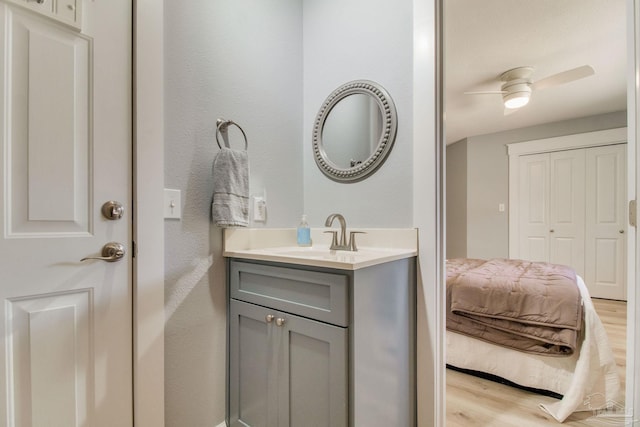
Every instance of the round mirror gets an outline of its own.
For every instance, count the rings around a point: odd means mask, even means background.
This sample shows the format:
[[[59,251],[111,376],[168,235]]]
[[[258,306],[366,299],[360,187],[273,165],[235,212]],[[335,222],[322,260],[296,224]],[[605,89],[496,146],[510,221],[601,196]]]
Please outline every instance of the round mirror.
[[[353,182],[361,180],[375,171],[385,160],[394,143],[397,127],[397,116],[394,103],[384,88],[373,82],[365,80],[358,80],[344,84],[330,94],[321,107],[315,120],[313,132],[313,150],[316,163],[322,172],[333,180],[344,182]]]

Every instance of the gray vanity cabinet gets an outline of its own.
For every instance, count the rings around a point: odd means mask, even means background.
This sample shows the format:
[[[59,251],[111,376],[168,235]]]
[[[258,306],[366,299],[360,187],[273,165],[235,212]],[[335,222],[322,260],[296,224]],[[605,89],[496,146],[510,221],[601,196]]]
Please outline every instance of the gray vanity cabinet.
[[[347,276],[307,271],[233,261],[231,265],[229,316],[229,426],[274,427],[313,426],[346,427],[348,422],[347,404],[348,398],[347,380],[348,376],[347,356],[348,334],[346,312]],[[335,311],[325,309],[333,304]],[[304,314],[313,318],[308,318],[293,313]]]
[[[231,427],[292,427],[415,426],[415,361],[414,260],[409,259],[352,271],[232,259],[228,263],[229,280],[228,423]]]

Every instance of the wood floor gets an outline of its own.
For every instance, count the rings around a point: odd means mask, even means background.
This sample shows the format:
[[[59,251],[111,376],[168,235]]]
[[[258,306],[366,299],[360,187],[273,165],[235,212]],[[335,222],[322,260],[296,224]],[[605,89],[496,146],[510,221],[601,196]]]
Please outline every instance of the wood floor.
[[[537,407],[539,403],[552,402],[557,400],[550,398],[447,369],[447,380],[446,411],[447,427],[470,427],[479,426],[484,427],[503,426],[526,427],[553,426],[595,426],[592,413],[586,412],[575,413],[562,424],[561,424]],[[623,395],[624,389],[626,350],[626,302],[594,299],[594,305],[607,331],[620,374]],[[624,396],[620,396],[620,401],[624,401]]]

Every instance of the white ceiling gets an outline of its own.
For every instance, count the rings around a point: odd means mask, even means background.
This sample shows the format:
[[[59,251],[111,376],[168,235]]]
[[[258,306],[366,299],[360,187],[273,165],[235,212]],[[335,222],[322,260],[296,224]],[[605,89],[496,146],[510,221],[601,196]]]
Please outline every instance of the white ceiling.
[[[444,54],[445,66],[445,128],[447,144],[467,137],[575,118],[617,111],[626,110],[626,0],[445,0]],[[521,66],[534,66],[533,81],[559,72],[587,64],[595,68],[595,75],[560,86],[533,92],[530,103],[516,112],[505,116],[501,95],[464,95],[465,91],[500,90],[499,74],[507,70]]]

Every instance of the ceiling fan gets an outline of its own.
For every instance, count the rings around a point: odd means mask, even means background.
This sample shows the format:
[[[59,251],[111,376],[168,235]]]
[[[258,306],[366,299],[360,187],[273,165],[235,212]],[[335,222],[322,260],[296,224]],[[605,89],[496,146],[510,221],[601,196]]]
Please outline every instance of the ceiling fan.
[[[534,68],[529,66],[518,67],[507,71],[500,75],[499,79],[503,82],[499,91],[483,91],[465,92],[465,94],[501,94],[505,108],[505,113],[512,111],[527,105],[534,90],[539,90],[572,82],[595,74],[594,69],[588,65],[582,66],[551,75],[536,81],[531,80]]]

